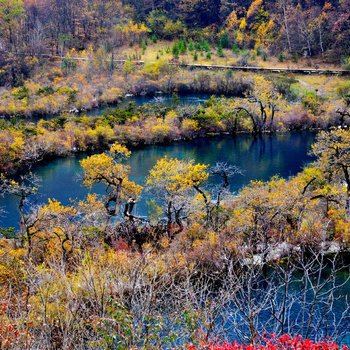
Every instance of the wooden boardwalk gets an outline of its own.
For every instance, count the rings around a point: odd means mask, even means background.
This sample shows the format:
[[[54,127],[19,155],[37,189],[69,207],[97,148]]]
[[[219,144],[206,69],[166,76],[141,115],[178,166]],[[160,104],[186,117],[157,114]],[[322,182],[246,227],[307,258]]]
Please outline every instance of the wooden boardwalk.
[[[346,76],[350,76],[350,70],[342,69],[334,69],[300,68],[292,68],[278,67],[270,68],[254,66],[244,66],[222,65],[189,64],[173,62],[169,62],[170,65],[177,66],[183,68],[193,69],[216,70],[226,70],[252,72],[258,72],[265,73],[263,72],[280,73],[288,73],[310,75],[310,74],[317,75],[327,75]],[[58,60],[63,60],[64,57],[57,55],[41,54],[35,56],[45,57],[49,59]],[[90,58],[81,57],[73,57],[69,59],[80,61],[86,61]],[[132,62],[137,65],[144,65],[146,62],[142,60],[133,60]],[[122,59],[114,59],[113,62],[121,64],[125,63],[128,60]]]
[[[305,68],[292,68],[278,67],[270,68],[254,66],[242,66],[220,65],[212,65],[190,64],[184,64],[170,63],[178,66],[191,69],[196,69],[196,68],[200,69],[215,70],[227,70],[242,71],[265,72],[282,73],[307,74],[330,75],[336,75],[341,76],[350,75],[350,70],[340,69],[327,69]]]

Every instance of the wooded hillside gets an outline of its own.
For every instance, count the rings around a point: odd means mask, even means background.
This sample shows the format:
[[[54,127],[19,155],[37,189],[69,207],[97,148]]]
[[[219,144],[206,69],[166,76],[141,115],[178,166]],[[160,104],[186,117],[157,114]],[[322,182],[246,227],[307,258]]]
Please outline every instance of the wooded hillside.
[[[350,1],[294,0],[246,0],[238,2],[230,0],[93,0],[0,0],[1,51],[4,56],[9,52],[42,53],[42,52],[63,53],[67,48],[85,49],[92,45],[97,47],[102,45],[111,51],[116,47],[126,43],[132,45],[143,40],[149,36],[152,40],[163,39],[176,39],[181,37],[207,40],[224,48],[244,48],[289,55],[293,57],[323,55],[325,60],[345,63],[350,50]]]

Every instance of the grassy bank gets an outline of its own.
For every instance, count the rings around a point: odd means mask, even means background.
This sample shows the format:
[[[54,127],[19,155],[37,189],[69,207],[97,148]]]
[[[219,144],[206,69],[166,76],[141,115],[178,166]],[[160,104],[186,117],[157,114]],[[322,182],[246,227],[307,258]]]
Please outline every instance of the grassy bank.
[[[104,104],[115,103],[126,94],[150,94],[160,91],[170,94],[174,92],[181,93],[191,92],[233,95],[242,96],[247,90],[252,81],[257,74],[249,73],[225,71],[219,72],[182,69],[169,65],[173,54],[163,47],[175,46],[176,42],[149,44],[145,50],[135,44],[133,48],[125,47],[120,49],[121,54],[116,53],[114,57],[131,60],[117,65],[111,61],[112,56],[102,51],[88,51],[78,52],[74,51],[61,62],[50,62],[44,59],[33,59],[31,70],[31,76],[16,88],[10,88],[2,87],[0,91],[0,115],[7,116],[42,116],[56,114],[73,110],[85,110],[97,107]],[[294,81],[293,90],[299,97],[317,90],[322,97],[329,98],[336,98],[334,91],[337,86],[345,83],[347,79],[343,77],[311,76],[281,75],[272,74],[265,77],[277,84],[289,84],[288,80]],[[179,55],[178,61],[191,63],[187,58],[194,54],[187,49],[186,53]],[[137,66],[131,62],[137,58],[145,59],[145,66]],[[223,62],[223,58],[219,56],[217,61],[210,62],[217,64],[235,64],[230,61]],[[70,57],[84,58],[84,61],[72,61]],[[277,62],[271,62],[271,67],[276,67]],[[202,61],[198,58],[198,63],[209,63]],[[251,64],[260,64],[254,60]],[[145,53],[140,57],[140,51]],[[230,55],[236,55],[232,51]]]

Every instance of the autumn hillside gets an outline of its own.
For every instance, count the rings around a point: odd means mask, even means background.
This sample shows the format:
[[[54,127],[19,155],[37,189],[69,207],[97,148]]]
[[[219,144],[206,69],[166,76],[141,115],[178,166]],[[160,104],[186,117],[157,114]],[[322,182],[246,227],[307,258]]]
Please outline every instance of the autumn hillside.
[[[0,350],[234,350],[347,350],[350,345],[350,32],[350,0],[156,0],[0,0]],[[249,71],[254,66],[274,69]],[[213,65],[241,67],[213,69]]]

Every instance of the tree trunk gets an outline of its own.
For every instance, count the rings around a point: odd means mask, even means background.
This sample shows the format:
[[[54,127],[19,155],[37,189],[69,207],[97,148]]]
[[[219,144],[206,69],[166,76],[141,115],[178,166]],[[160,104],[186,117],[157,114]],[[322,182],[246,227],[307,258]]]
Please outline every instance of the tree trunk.
[[[343,165],[342,167],[346,183],[347,187],[347,195],[345,207],[346,211],[346,216],[347,220],[350,220],[350,176],[349,171],[347,166]]]
[[[21,237],[24,237],[25,233],[25,217],[24,208],[25,196],[22,192],[20,199],[19,205],[18,207],[20,215],[20,231]]]
[[[169,201],[167,209],[167,214],[166,212],[167,218],[167,233],[170,237],[171,232],[172,220],[172,201]]]
[[[288,45],[288,49],[291,55],[292,51],[291,42],[290,38],[289,27],[287,18],[287,14],[286,5],[284,1],[283,2],[283,19],[286,32],[287,41]]]
[[[323,39],[322,34],[322,30],[320,25],[318,29],[319,31],[319,40],[322,57],[324,54]]]

